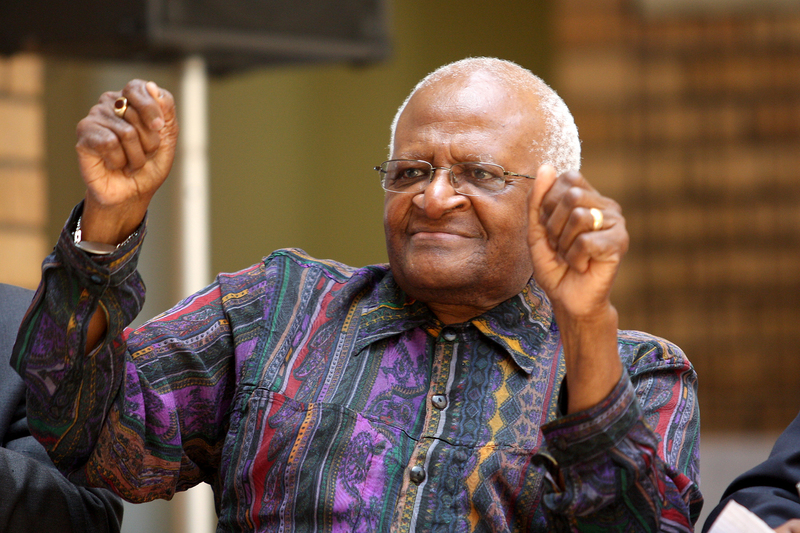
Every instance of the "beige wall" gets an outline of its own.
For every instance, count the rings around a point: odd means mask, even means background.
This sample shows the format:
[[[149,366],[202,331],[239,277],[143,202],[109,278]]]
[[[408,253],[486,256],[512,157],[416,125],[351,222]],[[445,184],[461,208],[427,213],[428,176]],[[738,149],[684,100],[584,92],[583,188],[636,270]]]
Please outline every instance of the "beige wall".
[[[39,279],[39,266],[46,253],[45,225],[47,220],[47,193],[44,163],[45,158],[43,92],[43,61],[39,56],[22,54],[10,58],[0,57],[0,282],[35,288]]]

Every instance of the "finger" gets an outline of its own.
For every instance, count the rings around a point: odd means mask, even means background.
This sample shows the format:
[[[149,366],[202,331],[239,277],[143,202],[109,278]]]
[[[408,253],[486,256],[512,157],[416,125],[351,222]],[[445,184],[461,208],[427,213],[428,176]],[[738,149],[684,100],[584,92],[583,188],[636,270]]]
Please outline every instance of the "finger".
[[[147,131],[143,127],[138,113],[135,108],[128,106],[128,110],[125,113],[125,117],[113,121],[109,127],[117,136],[128,160],[126,168],[130,171],[134,171],[143,167],[154,152],[152,145],[155,144],[155,148],[158,148],[158,139],[156,134],[156,140],[148,139]]]
[[[557,206],[562,200],[563,196],[571,189],[584,189],[588,191],[596,192],[578,171],[569,171],[558,176],[555,182],[542,200],[542,212],[548,216],[551,216]]]
[[[101,124],[114,133],[125,155],[126,163],[123,167],[129,171],[136,171],[145,165],[150,155],[148,147],[153,141],[147,139],[147,133],[141,122],[137,109],[129,104],[123,118],[114,113],[115,93],[109,93],[102,99],[111,103],[104,102],[101,106]]]
[[[107,92],[102,95],[98,104],[94,106],[87,117],[79,123],[77,148],[84,154],[90,154],[103,160],[109,170],[120,170],[135,171],[145,165],[152,150],[158,146],[158,132],[151,133],[148,140],[148,129],[143,125],[136,107],[129,104],[123,117],[119,117],[114,110],[114,103],[120,96],[121,92]]]
[[[161,118],[163,119],[163,123],[162,127],[170,123],[175,121],[175,104],[173,96],[170,92],[165,89],[161,88],[154,82],[151,81],[146,84],[146,88],[150,95],[160,104],[161,110]]]
[[[608,229],[601,231],[591,231],[579,233],[567,248],[560,249],[560,253],[572,269],[583,274],[588,271],[592,262],[610,263],[616,265],[620,263],[628,248],[628,236],[622,224],[619,223]]]
[[[604,203],[602,198],[580,198],[579,203],[594,204],[601,214],[601,220],[602,226],[599,228],[595,228],[595,220],[592,214],[592,208],[580,206],[572,208],[564,225],[560,230],[560,234],[553,233],[553,238],[558,238],[556,250],[568,250],[572,245],[576,238],[585,233],[592,233],[610,228],[615,217],[609,210],[604,211],[600,206]],[[555,220],[555,216],[550,218]],[[609,212],[608,216],[605,211]]]
[[[551,211],[545,223],[549,242],[554,249],[567,248],[577,235],[583,231],[591,230],[592,226],[591,222],[585,223],[592,218],[589,210],[590,206],[598,205],[601,201],[600,196],[594,192],[579,186],[567,186],[564,179],[560,179],[558,183],[550,192],[545,199],[545,204]]]
[[[132,125],[137,131],[142,151],[150,157],[158,150],[161,140],[160,131],[163,127],[163,119],[160,105],[157,100],[153,98],[147,89],[145,83],[140,80],[135,80],[128,83],[120,94],[128,99],[128,107],[124,116],[118,122],[126,122]]]
[[[555,169],[551,166],[547,165],[543,165],[537,170],[537,175],[529,192],[528,203],[529,231],[528,238],[529,246],[533,246],[535,242],[539,240],[545,236],[545,230],[543,225],[542,208],[542,203],[543,199],[555,182],[557,178]]]
[[[800,533],[800,519],[792,519],[774,530],[778,533]]]
[[[164,127],[164,119],[162,109],[158,99],[158,86],[153,82],[146,82],[142,80],[131,80],[122,91],[122,96],[128,97],[128,105],[135,107],[141,117],[141,122],[144,128],[153,132],[158,132]]]
[[[75,148],[80,154],[93,156],[103,161],[108,170],[119,170],[125,168],[128,164],[128,158],[116,133],[106,124],[97,120],[95,114],[91,114],[79,122],[77,128],[78,141]]]
[[[534,264],[543,261],[555,261],[560,262],[560,258],[554,255],[552,248],[547,241],[545,228],[542,222],[542,202],[544,197],[553,185],[557,178],[555,169],[548,165],[543,165],[538,169],[536,178],[528,194],[528,233],[527,238],[528,244]],[[539,274],[543,273],[543,267],[539,264],[536,269]]]
[[[529,208],[531,212],[536,212],[537,216],[542,208],[543,199],[553,186],[557,180],[557,176],[555,168],[549,165],[543,165],[538,169],[536,178],[533,182],[533,186],[530,193],[529,202]]]

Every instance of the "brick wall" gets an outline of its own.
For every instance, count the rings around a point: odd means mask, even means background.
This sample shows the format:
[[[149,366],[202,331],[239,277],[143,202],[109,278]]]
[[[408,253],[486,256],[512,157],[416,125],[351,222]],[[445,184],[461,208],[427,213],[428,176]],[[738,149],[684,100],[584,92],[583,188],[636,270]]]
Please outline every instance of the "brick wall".
[[[44,168],[45,149],[43,91],[43,62],[39,56],[25,54],[8,57],[0,55],[0,282],[35,288],[40,277],[40,264],[47,252],[44,233],[47,216],[46,179]]]
[[[614,295],[623,327],[644,330],[673,340],[686,351],[698,371],[704,429],[747,430],[778,430],[789,422],[800,407],[800,243],[800,12],[701,15],[646,19],[638,13],[635,2],[623,0],[556,0],[556,87],[573,111],[583,139],[584,174],[623,206],[632,240]]]

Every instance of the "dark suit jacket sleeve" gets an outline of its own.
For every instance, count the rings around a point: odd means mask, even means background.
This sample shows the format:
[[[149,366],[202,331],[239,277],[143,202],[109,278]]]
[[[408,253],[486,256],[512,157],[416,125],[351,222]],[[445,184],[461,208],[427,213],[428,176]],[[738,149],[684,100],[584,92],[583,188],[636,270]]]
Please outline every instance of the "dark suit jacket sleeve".
[[[800,480],[800,414],[778,439],[768,459],[734,480],[724,493],[721,501],[706,520],[703,531],[707,531],[721,510],[731,498],[751,510],[766,522],[770,527],[775,528],[793,518],[800,518],[800,497],[795,486]]]
[[[75,486],[56,470],[43,448],[28,432],[25,410],[25,386],[9,365],[9,357],[20,321],[34,293],[17,287],[0,284],[0,446],[0,531],[41,533],[45,531],[82,532],[119,532],[122,516],[122,505],[119,499],[108,491]]]

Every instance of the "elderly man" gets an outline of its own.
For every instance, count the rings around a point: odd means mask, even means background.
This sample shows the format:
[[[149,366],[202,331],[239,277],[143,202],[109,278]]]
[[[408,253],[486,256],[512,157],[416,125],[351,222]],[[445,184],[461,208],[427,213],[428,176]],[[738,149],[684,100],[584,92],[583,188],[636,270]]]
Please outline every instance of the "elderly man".
[[[178,131],[171,94],[151,82],[131,81],[121,93],[106,93],[79,126],[78,154],[88,194],[68,221],[53,255],[45,262],[42,286],[16,346],[16,367],[29,385],[29,406],[36,433],[66,475],[113,489],[132,502],[171,497],[174,492],[204,481],[214,486],[220,531],[554,531],[558,530],[691,531],[702,501],[698,488],[696,375],[677,346],[639,332],[621,332],[608,295],[629,239],[618,204],[595,191],[579,173],[579,143],[574,123],[562,100],[536,76],[511,62],[476,57],[443,67],[422,80],[399,110],[392,129],[391,158],[378,167],[385,193],[384,221],[389,264],[357,268],[315,259],[298,250],[280,250],[240,273],[219,275],[214,283],[132,333],[123,330],[139,310],[144,289],[134,270],[149,201],[170,170]]]

